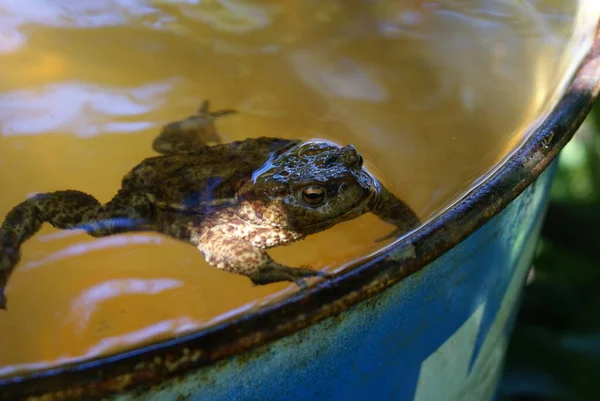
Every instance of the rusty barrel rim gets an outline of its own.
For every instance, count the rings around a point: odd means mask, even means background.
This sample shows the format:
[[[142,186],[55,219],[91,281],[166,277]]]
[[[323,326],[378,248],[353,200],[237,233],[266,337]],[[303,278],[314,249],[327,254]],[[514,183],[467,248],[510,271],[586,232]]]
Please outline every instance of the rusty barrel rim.
[[[0,399],[16,400],[30,396],[44,396],[44,400],[63,400],[85,398],[98,398],[135,388],[143,384],[153,384],[169,377],[180,375],[191,369],[203,366],[288,335],[324,319],[333,316],[378,293],[428,264],[453,247],[502,210],[539,176],[571,138],[586,116],[597,97],[600,87],[600,28],[596,34],[593,47],[577,72],[569,88],[550,114],[524,144],[487,180],[450,209],[409,236],[381,253],[332,279],[321,282],[305,291],[257,311],[186,336],[91,361],[0,379]]]

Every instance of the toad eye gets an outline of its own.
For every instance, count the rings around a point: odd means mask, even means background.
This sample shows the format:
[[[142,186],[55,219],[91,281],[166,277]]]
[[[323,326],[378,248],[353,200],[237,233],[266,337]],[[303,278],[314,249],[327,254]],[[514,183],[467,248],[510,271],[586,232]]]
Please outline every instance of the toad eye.
[[[323,187],[313,185],[307,187],[302,190],[302,197],[305,202],[309,205],[314,206],[318,205],[323,202],[325,195],[325,191]]]

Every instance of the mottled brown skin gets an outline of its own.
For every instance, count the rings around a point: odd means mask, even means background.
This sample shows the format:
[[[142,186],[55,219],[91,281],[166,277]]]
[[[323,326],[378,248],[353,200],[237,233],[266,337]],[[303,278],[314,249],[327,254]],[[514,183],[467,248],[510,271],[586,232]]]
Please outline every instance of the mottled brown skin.
[[[303,278],[313,276],[326,276],[321,271],[284,266],[271,259],[267,253],[267,249],[293,242],[370,211],[398,228],[387,237],[401,235],[418,224],[418,219],[408,206],[388,191],[362,167],[363,159],[353,146],[342,147],[325,141],[302,141],[263,137],[210,146],[207,142],[220,142],[214,127],[215,119],[235,112],[230,109],[211,113],[206,101],[196,115],[165,126],[153,143],[153,149],[162,155],[145,159],[123,178],[121,188],[112,200],[103,205],[92,196],[76,190],[66,190],[40,194],[19,204],[8,213],[0,229],[0,308],[7,308],[4,292],[9,276],[19,259],[21,244],[37,232],[43,223],[47,222],[60,229],[83,229],[93,236],[98,237],[133,231],[156,231],[194,244],[210,264],[227,271],[248,276],[256,285],[282,281],[296,281],[302,288],[306,285]]]

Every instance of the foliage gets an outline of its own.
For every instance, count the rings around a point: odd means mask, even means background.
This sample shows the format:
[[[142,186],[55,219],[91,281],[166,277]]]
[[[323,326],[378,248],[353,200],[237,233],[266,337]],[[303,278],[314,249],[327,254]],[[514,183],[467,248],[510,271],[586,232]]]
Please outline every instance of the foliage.
[[[600,400],[600,140],[600,104],[597,104],[588,118],[575,137],[562,152],[556,177],[551,194],[551,200],[534,263],[535,281],[526,287],[520,313],[508,352],[505,373],[500,389],[503,401],[532,400],[540,401],[571,400]]]

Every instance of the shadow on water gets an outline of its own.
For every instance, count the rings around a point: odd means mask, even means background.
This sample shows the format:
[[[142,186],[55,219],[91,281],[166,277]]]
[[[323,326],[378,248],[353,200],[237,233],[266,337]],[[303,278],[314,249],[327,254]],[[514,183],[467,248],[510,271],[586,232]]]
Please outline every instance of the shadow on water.
[[[600,105],[596,105],[592,112],[573,140],[564,150],[561,156],[557,177],[552,189],[551,201],[534,262],[535,280],[526,288],[514,334],[509,347],[503,380],[500,386],[500,400],[505,401],[533,400],[537,401],[574,400],[600,400],[600,254],[600,161]]]

